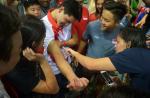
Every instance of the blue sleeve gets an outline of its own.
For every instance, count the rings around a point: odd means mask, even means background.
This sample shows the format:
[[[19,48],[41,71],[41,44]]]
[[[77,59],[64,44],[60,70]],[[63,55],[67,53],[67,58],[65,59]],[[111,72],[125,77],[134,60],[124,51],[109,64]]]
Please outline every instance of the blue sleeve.
[[[121,73],[137,73],[141,72],[141,69],[139,65],[137,60],[140,60],[138,59],[139,57],[138,53],[137,55],[136,52],[133,50],[128,49],[120,53],[114,55],[110,57],[109,57],[113,65],[115,66],[116,70],[120,72]]]

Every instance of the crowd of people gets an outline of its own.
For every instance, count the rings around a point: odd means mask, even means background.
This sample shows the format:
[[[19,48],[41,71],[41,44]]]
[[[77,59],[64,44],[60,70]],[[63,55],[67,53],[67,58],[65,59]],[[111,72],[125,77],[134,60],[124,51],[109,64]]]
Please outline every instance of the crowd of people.
[[[149,64],[150,58],[150,7],[150,0],[0,0],[0,76],[1,74],[0,83],[0,98],[75,98],[150,98],[150,68]]]

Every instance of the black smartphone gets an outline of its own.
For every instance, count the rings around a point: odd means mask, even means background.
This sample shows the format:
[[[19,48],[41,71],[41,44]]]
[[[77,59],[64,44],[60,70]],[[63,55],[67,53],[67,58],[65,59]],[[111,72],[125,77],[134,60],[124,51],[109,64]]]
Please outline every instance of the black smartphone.
[[[112,79],[107,71],[100,71],[100,72],[102,76],[105,81],[105,83],[109,86],[114,86],[115,84],[115,83]]]

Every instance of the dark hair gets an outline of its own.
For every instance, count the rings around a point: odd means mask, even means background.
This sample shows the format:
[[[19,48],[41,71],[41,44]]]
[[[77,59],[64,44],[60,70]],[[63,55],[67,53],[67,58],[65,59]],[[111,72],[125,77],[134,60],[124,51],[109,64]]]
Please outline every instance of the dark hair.
[[[110,2],[105,2],[103,6],[103,9],[109,10],[113,15],[116,22],[120,22],[127,12],[127,6],[118,2],[112,1],[108,1]]]
[[[95,0],[95,5],[96,13],[95,11],[96,16],[100,16],[99,15],[101,16],[103,8],[104,3],[107,2],[112,1],[114,0],[104,0],[103,5],[102,3],[102,8],[100,9],[97,8],[97,1],[99,0]]]
[[[0,4],[0,60],[7,61],[9,61],[11,53],[13,47],[12,42],[12,37],[18,30],[19,32],[20,26],[20,19],[17,13],[11,9],[4,6]]]
[[[136,90],[128,86],[124,86],[126,85],[122,86],[118,86],[107,88],[106,90],[102,91],[102,93],[100,97],[98,98],[150,98],[149,94]]]
[[[131,42],[131,44],[130,48],[135,48],[133,47],[142,48],[146,48],[146,38],[144,30],[143,30],[139,28],[132,27],[129,27],[125,28],[118,34],[126,43]]]
[[[80,3],[75,0],[65,0],[62,4],[61,6],[65,7],[64,8],[64,13],[69,15],[70,16],[74,16],[74,18],[76,18],[79,22],[82,16],[82,6],[79,4]]]
[[[97,16],[102,14],[102,9],[103,7],[100,9],[97,8],[97,2],[98,0],[93,1],[95,2],[95,11],[96,9],[95,15]]]
[[[28,16],[24,16],[23,19],[21,29],[22,37],[23,41],[23,45],[22,48],[25,49],[27,47],[29,47],[33,49],[37,47],[34,47],[32,46],[33,42],[38,45],[41,40],[45,37],[45,31],[46,33],[45,27],[42,21],[36,17],[31,15],[26,15]]]
[[[38,0],[23,0],[22,2],[25,8],[25,10],[29,9],[27,8],[33,5],[39,5],[40,7],[40,4]]]

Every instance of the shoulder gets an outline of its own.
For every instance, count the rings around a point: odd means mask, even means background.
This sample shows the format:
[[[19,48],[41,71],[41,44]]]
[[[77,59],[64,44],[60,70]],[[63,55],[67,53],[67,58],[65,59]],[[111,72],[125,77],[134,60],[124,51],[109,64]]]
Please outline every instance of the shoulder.
[[[44,21],[48,21],[48,19],[47,15],[45,16],[40,20]]]
[[[140,60],[141,56],[146,56],[148,54],[150,58],[150,50],[145,48],[130,48],[128,49],[127,49],[122,52],[116,54],[110,57],[110,58],[115,59],[120,59],[131,60],[135,59],[134,60],[138,58],[139,58]]]
[[[83,13],[89,13],[88,9],[87,8],[83,6],[82,9]]]
[[[100,26],[100,24],[101,24],[99,19],[96,20],[91,22],[89,22],[88,27],[92,27],[95,28]]]
[[[45,16],[41,19],[44,24],[47,25],[52,26],[51,22],[48,20],[48,16],[47,15]]]
[[[145,53],[150,52],[150,49],[146,48],[128,48],[130,49],[126,49],[123,53],[138,54],[145,52]]]

